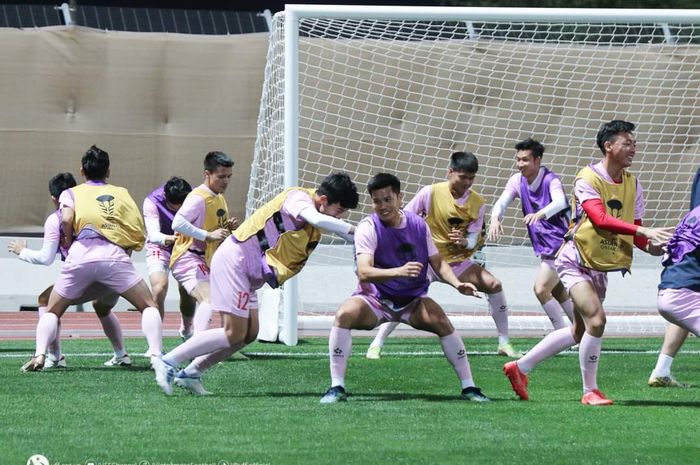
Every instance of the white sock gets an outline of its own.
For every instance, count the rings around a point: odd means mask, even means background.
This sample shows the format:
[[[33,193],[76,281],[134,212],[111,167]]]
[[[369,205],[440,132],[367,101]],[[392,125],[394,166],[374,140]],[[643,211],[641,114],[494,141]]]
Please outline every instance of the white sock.
[[[657,362],[656,366],[652,372],[652,376],[657,377],[667,377],[671,375],[671,369],[674,358],[664,354],[660,352]]]
[[[374,339],[370,345],[370,347],[382,347],[386,339],[394,330],[399,324],[399,322],[386,322],[379,326],[378,332]]]

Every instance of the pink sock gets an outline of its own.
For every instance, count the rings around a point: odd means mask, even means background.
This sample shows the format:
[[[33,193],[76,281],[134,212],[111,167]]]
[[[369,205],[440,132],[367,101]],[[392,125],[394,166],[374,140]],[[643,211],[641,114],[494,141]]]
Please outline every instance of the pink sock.
[[[348,362],[352,349],[352,339],[350,330],[333,326],[330,331],[329,342],[330,371],[331,377],[331,386],[345,386],[345,374]]]
[[[540,362],[555,355],[568,348],[576,344],[571,330],[569,327],[556,330],[549,334],[531,349],[522,357],[516,362],[519,368],[523,373],[527,374]]]
[[[231,347],[225,332],[224,328],[217,328],[197,333],[188,340],[178,346],[163,357],[164,361],[172,366],[179,366],[183,361],[194,359],[197,357]]]
[[[162,352],[162,320],[158,309],[151,307],[147,307],[142,313],[142,318],[141,322],[142,330],[148,342],[148,353],[152,355],[160,355]]]
[[[212,311],[211,304],[207,302],[203,302],[205,303],[200,303],[196,310],[193,320],[194,335],[200,332],[206,331],[209,325],[211,319]]]
[[[370,347],[382,347],[386,339],[394,330],[399,324],[399,322],[387,322],[380,325],[378,332],[374,339],[370,345]]]
[[[43,355],[46,353],[48,344],[55,339],[59,319],[55,313],[46,312],[39,320],[36,330],[36,347],[35,356]]]
[[[440,342],[442,346],[444,354],[452,366],[459,378],[462,384],[462,388],[475,386],[474,385],[466,350],[462,339],[455,331],[447,336],[440,338]]]
[[[240,343],[233,346],[226,348],[204,355],[197,357],[191,362],[189,366],[185,368],[185,373],[189,376],[200,376],[207,370],[218,363],[227,359],[236,352],[247,345],[244,343]]]
[[[104,332],[111,343],[115,353],[122,355],[125,353],[124,348],[123,337],[120,323],[116,315],[112,311],[108,315],[99,318]]]
[[[564,312],[567,316],[570,322],[574,322],[574,305],[571,299],[569,299],[565,301],[560,303],[561,306]]]
[[[496,326],[499,339],[499,343],[507,342],[509,337],[508,318],[508,308],[503,291],[486,295],[489,305],[492,317]]]
[[[54,356],[58,359],[60,359],[61,353],[61,319],[57,319],[56,334],[54,338],[50,343],[48,347],[48,352]]]
[[[579,358],[580,366],[583,382],[583,391],[586,393],[598,388],[597,383],[597,372],[602,344],[602,337],[591,336],[586,331],[582,338],[579,347]]]
[[[567,327],[567,325],[564,320],[564,315],[562,307],[559,303],[555,298],[551,298],[549,301],[542,305],[543,309],[550,320],[555,330]]]

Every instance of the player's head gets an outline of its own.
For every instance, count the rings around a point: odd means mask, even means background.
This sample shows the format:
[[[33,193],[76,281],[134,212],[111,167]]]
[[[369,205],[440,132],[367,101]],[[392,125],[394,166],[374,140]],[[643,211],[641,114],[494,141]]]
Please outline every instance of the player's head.
[[[49,182],[49,191],[52,198],[57,201],[63,191],[77,185],[76,181],[73,175],[67,171],[63,173],[59,173],[52,177]]]
[[[218,151],[212,151],[205,156],[204,163],[205,184],[214,192],[218,194],[222,194],[226,191],[232,175],[232,168],[234,164],[233,160],[225,153]]]
[[[397,177],[388,173],[379,173],[372,177],[368,183],[367,188],[369,194],[372,200],[373,209],[383,222],[391,224],[400,219],[400,211],[402,198],[401,187],[401,183]]]
[[[450,158],[450,162],[448,170],[448,185],[452,194],[458,197],[463,196],[468,189],[473,185],[478,168],[478,161],[475,155],[470,152],[463,152],[459,151],[452,154]]]
[[[83,156],[81,162],[81,172],[87,180],[96,181],[103,181],[109,176],[110,166],[109,154],[105,151],[93,145],[86,152]]]
[[[540,142],[531,138],[529,138],[519,142],[515,145],[516,155],[516,166],[523,176],[529,179],[537,175],[540,167],[542,158],[545,148]]]
[[[602,125],[597,134],[596,142],[602,153],[607,156],[608,153],[613,149],[615,145],[621,142],[627,144],[631,141],[636,143],[634,139],[633,131],[635,130],[635,124],[621,120],[613,120]],[[617,141],[621,138],[627,139],[623,141]]]
[[[347,174],[339,172],[327,176],[316,191],[317,198],[319,199],[319,211],[324,214],[339,218],[349,209],[353,209],[357,207],[359,201],[359,197],[356,186]]]
[[[164,186],[164,192],[165,198],[169,205],[174,211],[180,208],[188,194],[192,191],[191,185],[184,179],[180,177],[174,176],[167,181]]]

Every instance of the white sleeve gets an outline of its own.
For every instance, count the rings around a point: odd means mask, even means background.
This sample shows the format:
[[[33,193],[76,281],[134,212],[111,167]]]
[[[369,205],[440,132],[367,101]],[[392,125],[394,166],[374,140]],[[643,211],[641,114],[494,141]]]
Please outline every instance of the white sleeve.
[[[472,249],[476,247],[480,234],[480,232],[471,232],[467,234],[466,239],[467,240],[466,247],[468,249]]]
[[[552,194],[552,201],[546,206],[541,209],[547,219],[551,217],[555,214],[565,209],[568,205],[567,200],[565,196],[560,194]]]
[[[300,217],[313,226],[328,232],[337,234],[344,238],[343,234],[347,235],[352,228],[352,225],[342,220],[321,213],[312,207],[303,209],[299,214]]]
[[[18,257],[21,260],[31,264],[50,265],[54,262],[57,252],[59,244],[58,241],[44,239],[41,250],[33,250],[26,248],[21,251]]]
[[[145,223],[147,234],[147,241],[150,243],[165,246],[165,241],[167,236],[160,231],[160,223],[159,219],[153,218],[145,218]]]
[[[174,231],[184,235],[195,239],[201,241],[206,241],[207,235],[208,234],[205,230],[198,228],[185,219],[183,216],[178,213],[174,217],[172,226]]]
[[[491,218],[497,218],[499,221],[503,219],[505,212],[512,201],[514,200],[515,196],[510,190],[504,190],[499,198],[494,205],[492,209]]]

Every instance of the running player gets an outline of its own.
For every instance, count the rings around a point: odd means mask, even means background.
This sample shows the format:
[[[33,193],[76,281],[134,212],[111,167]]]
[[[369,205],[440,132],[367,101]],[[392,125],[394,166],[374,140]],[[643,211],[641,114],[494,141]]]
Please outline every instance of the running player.
[[[422,188],[404,209],[424,217],[432,233],[434,242],[443,258],[452,268],[461,281],[474,284],[478,290],[485,293],[498,334],[498,354],[510,357],[518,357],[522,354],[514,349],[509,340],[508,321],[508,308],[501,281],[469,258],[481,247],[483,239],[485,201],[472,188],[478,169],[478,159],[470,152],[456,152],[451,155],[446,181]],[[378,359],[385,340],[399,322],[390,322],[381,326],[367,353],[367,358]],[[428,270],[430,281],[439,279],[436,274]]]
[[[352,242],[354,227],[339,219],[348,209],[357,208],[358,196],[355,185],[345,173],[335,173],[328,176],[317,189],[289,188],[258,209],[219,247],[212,261],[211,288],[212,308],[223,315],[224,327],[195,333],[193,337],[154,362],[157,383],[167,395],[171,395],[173,382],[197,395],[208,395],[201,382],[201,375],[218,362],[224,360],[256,339],[259,327],[256,291],[266,283],[275,289],[300,271],[320,240],[321,230],[332,232]],[[193,360],[185,369],[177,372],[176,368],[186,360]]]
[[[44,367],[47,345],[56,338],[58,321],[69,305],[82,295],[91,284],[100,283],[128,300],[142,315],[142,329],[148,342],[150,353],[160,354],[162,341],[162,318],[148,287],[135,270],[129,256],[132,250],[141,250],[145,240],[143,220],[135,203],[126,189],[105,183],[110,174],[109,154],[93,145],[81,159],[81,173],[87,181],[75,187],[64,190],[59,199],[61,215],[62,244],[69,252],[58,279],[49,297],[46,313],[41,317],[37,325],[35,356],[22,366],[22,371],[39,371]]]
[[[503,192],[492,209],[491,220],[488,230],[488,240],[497,241],[503,233],[502,221],[505,211],[515,198],[520,198],[525,223],[535,255],[541,260],[534,287],[535,294],[555,329],[559,329],[568,326],[564,319],[564,314],[573,322],[573,304],[557,275],[554,265],[554,258],[562,243],[570,221],[570,211],[560,179],[556,174],[541,164],[545,147],[539,142],[530,138],[515,144],[517,173],[509,179]]]
[[[144,199],[143,206],[144,219],[147,233],[147,240],[146,245],[147,253],[146,260],[152,293],[161,312],[165,312],[164,306],[168,288],[171,254],[176,237],[172,227],[173,218],[192,189],[187,181],[179,177],[172,177],[163,185],[154,190]],[[185,340],[192,336],[192,322],[195,310],[195,302],[181,285],[178,288],[180,296],[181,325],[179,331],[180,336]]]
[[[618,119],[602,125],[597,135],[597,144],[604,155],[603,161],[588,166],[579,171],[574,183],[575,218],[555,261],[557,271],[575,306],[573,327],[554,330],[519,360],[507,363],[503,369],[517,395],[525,401],[529,398],[527,390],[527,374],[540,362],[580,342],[579,361],[583,382],[583,395],[581,402],[585,405],[610,405],[614,402],[606,397],[597,387],[597,373],[606,318],[602,304],[607,290],[607,273],[613,271],[628,272],[631,266],[633,245],[653,255],[661,255],[663,246],[671,236],[673,228],[648,228],[641,225],[645,205],[642,189],[637,179],[627,171],[636,153],[636,143],[633,124]]]

